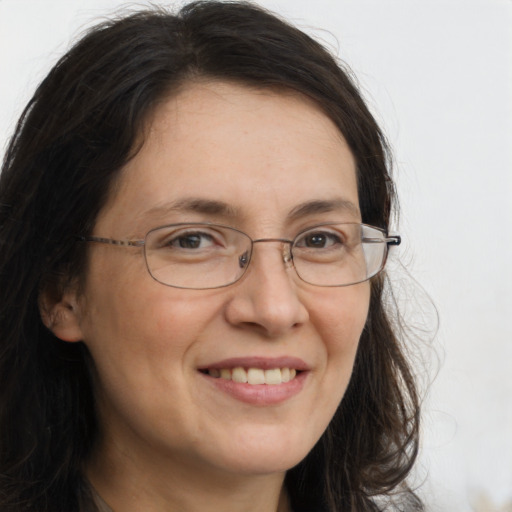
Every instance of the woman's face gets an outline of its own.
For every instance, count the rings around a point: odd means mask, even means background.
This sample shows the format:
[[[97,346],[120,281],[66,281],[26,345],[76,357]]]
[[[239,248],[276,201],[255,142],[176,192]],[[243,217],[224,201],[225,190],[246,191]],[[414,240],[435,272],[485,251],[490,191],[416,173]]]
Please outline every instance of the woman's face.
[[[282,472],[301,461],[325,430],[346,390],[369,305],[369,283],[340,287],[317,287],[301,281],[289,263],[284,263],[280,242],[256,244],[249,268],[241,280],[225,288],[202,290],[180,289],[162,285],[149,276],[141,248],[91,244],[86,283],[75,307],[79,336],[89,348],[96,367],[96,393],[103,434],[101,449],[123,455],[141,468],[164,461],[198,470],[252,475]],[[111,198],[98,217],[93,235],[124,240],[142,239],[150,229],[167,224],[186,222],[211,222],[236,227],[254,238],[292,238],[300,231],[323,222],[360,222],[354,158],[335,125],[311,102],[296,94],[258,90],[227,83],[207,82],[190,85],[156,109],[141,151],[125,166]],[[287,368],[302,370],[297,377],[288,383],[252,385],[216,378],[216,370],[232,370],[236,365],[250,370],[258,378],[264,369]]]

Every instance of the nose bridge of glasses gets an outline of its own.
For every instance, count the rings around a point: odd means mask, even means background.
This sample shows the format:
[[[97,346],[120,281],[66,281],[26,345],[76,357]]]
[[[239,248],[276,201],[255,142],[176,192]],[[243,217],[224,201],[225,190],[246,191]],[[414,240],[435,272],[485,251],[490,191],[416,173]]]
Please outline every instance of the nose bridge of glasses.
[[[285,264],[292,262],[291,249],[293,242],[292,240],[281,238],[263,238],[257,239],[252,241],[253,244],[272,242],[276,243],[280,243],[282,246],[282,257]]]

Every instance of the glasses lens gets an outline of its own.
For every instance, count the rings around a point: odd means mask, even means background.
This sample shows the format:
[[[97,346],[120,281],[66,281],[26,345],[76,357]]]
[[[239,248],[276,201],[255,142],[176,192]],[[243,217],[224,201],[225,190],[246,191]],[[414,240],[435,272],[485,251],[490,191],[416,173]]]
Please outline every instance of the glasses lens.
[[[365,225],[350,223],[319,226],[304,232],[297,236],[292,247],[292,253],[294,265],[300,278],[309,283],[320,286],[343,286],[362,282],[372,277],[380,271],[385,260],[387,246],[384,233],[378,229]]]
[[[251,253],[251,240],[247,235],[235,229],[217,225],[207,224],[177,224],[154,229],[147,234],[145,242],[145,253],[148,269],[153,278],[163,284],[181,288],[204,289],[226,286],[240,279],[247,267]]]

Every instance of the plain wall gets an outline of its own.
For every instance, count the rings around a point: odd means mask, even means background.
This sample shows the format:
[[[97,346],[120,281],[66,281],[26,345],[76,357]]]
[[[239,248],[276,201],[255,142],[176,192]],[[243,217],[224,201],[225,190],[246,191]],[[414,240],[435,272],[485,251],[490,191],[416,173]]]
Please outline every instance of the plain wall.
[[[399,248],[401,261],[434,301],[439,315],[439,329],[433,344],[430,340],[434,314],[428,300],[419,292],[420,300],[408,302],[413,291],[407,278],[402,300],[427,331],[423,336],[424,353],[430,360],[432,382],[426,397],[423,445],[416,480],[425,480],[422,491],[430,511],[512,511],[512,179],[512,2],[508,0],[315,0],[262,0],[262,4],[292,20],[332,48],[353,68],[370,104],[394,148],[401,209],[399,229],[405,243]],[[111,0],[0,0],[0,143],[3,149],[15,122],[35,86],[80,31],[124,2]]]

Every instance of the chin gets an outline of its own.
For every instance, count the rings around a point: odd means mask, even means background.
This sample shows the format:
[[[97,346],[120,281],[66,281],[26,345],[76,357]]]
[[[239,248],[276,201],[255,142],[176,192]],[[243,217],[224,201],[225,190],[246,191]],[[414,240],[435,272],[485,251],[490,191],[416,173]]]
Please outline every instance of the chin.
[[[217,455],[217,461],[223,459],[223,466],[240,475],[259,474],[283,473],[295,466],[303,460],[316,443],[322,432],[315,436],[302,434],[287,428],[281,428],[276,432],[275,428],[261,428],[255,432],[247,431],[244,436],[240,434],[233,438],[222,455]]]
[[[266,457],[264,453],[252,459],[234,460],[226,461],[225,468],[231,472],[241,476],[269,475],[272,474],[284,473],[301,462],[307,453],[300,456],[289,454],[281,455],[274,453],[269,453]]]

